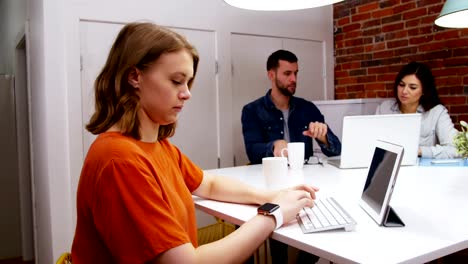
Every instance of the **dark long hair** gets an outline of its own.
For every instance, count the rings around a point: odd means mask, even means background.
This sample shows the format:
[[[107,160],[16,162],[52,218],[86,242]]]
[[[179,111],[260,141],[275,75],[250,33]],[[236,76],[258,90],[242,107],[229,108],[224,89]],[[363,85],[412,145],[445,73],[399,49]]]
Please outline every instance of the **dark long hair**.
[[[423,108],[426,112],[435,106],[441,103],[440,99],[438,95],[436,87],[434,78],[432,73],[428,66],[422,63],[416,62],[413,61],[402,67],[395,79],[394,86],[394,95],[397,101],[399,107],[401,107],[401,103],[398,97],[398,86],[404,77],[410,75],[414,75],[418,78],[421,83],[423,91],[419,101],[419,103]]]
[[[109,53],[106,63],[95,81],[94,87],[95,91],[95,111],[86,127],[87,130],[94,134],[99,134],[106,131],[115,124],[118,123],[123,133],[131,136],[136,139],[141,139],[139,129],[140,123],[137,116],[137,113],[140,107],[139,98],[134,89],[128,82],[128,76],[132,69],[136,68],[143,71],[155,63],[160,56],[164,54],[179,51],[185,49],[191,54],[193,61],[194,78],[187,84],[191,87],[196,74],[199,58],[197,51],[184,37],[164,27],[158,26],[154,24],[145,22],[131,23],[124,26],[119,33]],[[165,125],[161,125],[159,129],[158,140],[164,139],[173,135],[175,131],[176,123]]]

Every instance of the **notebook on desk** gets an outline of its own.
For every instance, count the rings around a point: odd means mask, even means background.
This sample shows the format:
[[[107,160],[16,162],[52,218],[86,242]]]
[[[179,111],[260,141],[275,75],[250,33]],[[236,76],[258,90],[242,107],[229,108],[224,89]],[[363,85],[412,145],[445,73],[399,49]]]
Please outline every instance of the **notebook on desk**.
[[[359,204],[366,212],[377,224],[387,226],[404,226],[403,222],[399,218],[389,205],[404,151],[402,147],[391,143],[377,140],[373,145],[374,149],[367,175],[366,181],[363,189]],[[311,233],[330,230],[342,229],[348,231],[354,230],[357,223],[351,216],[344,207],[339,204],[333,197],[316,199],[314,208],[302,208],[297,217],[300,226],[303,233]]]
[[[417,113],[415,114],[368,115],[352,116],[345,116],[343,119],[342,142],[342,147],[341,156],[328,158],[327,162],[332,165],[342,168],[364,168],[369,166],[372,155],[375,140],[382,140],[403,146],[405,153],[401,165],[417,165],[421,121],[421,114]]]

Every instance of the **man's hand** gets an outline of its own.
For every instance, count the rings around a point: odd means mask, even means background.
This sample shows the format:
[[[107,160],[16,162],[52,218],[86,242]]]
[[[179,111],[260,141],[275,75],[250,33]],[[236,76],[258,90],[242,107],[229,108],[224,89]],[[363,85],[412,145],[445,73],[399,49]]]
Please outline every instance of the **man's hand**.
[[[274,142],[273,153],[275,157],[281,157],[281,150],[285,148],[287,148],[287,142],[284,140],[277,140]],[[287,156],[287,152],[286,151],[285,156]]]
[[[328,145],[328,140],[326,134],[327,136],[328,127],[326,124],[318,122],[310,122],[308,130],[304,131],[303,134],[312,138],[315,138],[324,144]]]

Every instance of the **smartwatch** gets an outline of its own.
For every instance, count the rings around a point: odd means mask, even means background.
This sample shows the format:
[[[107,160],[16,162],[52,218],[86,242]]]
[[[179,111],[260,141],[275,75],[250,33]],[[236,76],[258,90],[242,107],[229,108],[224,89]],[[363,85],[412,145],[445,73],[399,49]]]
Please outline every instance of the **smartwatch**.
[[[276,222],[276,226],[275,229],[277,229],[282,226],[283,222],[283,216],[279,205],[270,203],[265,203],[257,209],[258,213],[266,216],[272,216],[274,217]]]

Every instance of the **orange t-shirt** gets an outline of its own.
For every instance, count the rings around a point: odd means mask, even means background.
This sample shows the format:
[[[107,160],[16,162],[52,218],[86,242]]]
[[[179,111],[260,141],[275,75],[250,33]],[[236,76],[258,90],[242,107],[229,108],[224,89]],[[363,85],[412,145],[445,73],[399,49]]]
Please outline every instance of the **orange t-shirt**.
[[[135,264],[148,262],[167,250],[186,243],[191,243],[197,248],[197,231],[195,209],[191,194],[201,183],[204,172],[192,162],[167,140],[151,143],[142,142],[115,132],[108,132],[100,135],[90,147],[81,172],[77,195],[77,224],[72,249],[73,264],[108,263],[124,263]]]

